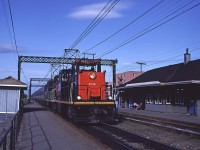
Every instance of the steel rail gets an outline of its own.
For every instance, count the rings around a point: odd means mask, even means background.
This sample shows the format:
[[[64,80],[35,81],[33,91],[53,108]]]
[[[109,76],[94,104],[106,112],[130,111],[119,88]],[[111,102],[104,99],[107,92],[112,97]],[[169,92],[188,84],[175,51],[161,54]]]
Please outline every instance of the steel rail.
[[[96,139],[102,143],[107,145],[109,147],[113,149],[128,150],[132,150],[133,148],[127,144],[122,140],[114,138],[111,134],[105,132],[101,132],[103,131],[99,129],[94,126],[82,126],[78,128],[83,130],[94,137]]]
[[[189,125],[179,122],[181,123],[175,122],[170,121],[172,120],[163,120],[162,117],[159,121],[159,119],[148,118],[142,117],[137,116],[139,117],[131,116],[123,114],[123,119],[127,120],[128,121],[136,122],[148,125],[156,126],[168,129],[179,132],[187,134],[194,135],[200,137],[200,128],[194,125]]]
[[[105,123],[104,122],[102,127],[101,127],[103,130],[111,132],[112,134],[116,134],[117,136],[121,136],[121,137],[123,140],[126,139],[129,141],[131,141],[141,143],[145,145],[145,147],[156,150],[161,150],[159,149],[166,150],[177,150],[176,148],[159,142],[155,141],[145,137],[143,137],[139,135],[131,133],[116,127]],[[134,150],[134,147],[133,148]]]

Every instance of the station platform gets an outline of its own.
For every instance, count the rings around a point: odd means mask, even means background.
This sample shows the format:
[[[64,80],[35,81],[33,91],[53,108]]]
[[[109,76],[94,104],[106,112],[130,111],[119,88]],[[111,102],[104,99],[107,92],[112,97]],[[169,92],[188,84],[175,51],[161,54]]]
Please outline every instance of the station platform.
[[[43,107],[35,102],[32,102],[24,106],[24,112],[20,129],[16,144],[16,150],[86,150],[90,149],[101,150],[108,150],[109,148],[94,139],[85,133],[79,130],[73,125],[62,118],[56,114],[47,110]]]
[[[119,114],[126,114],[134,116],[146,117],[165,120],[170,120],[172,121],[181,123],[191,125],[199,126],[200,129],[200,117],[191,115],[175,113],[166,113],[158,112],[143,110],[136,110],[132,108],[123,108],[119,107],[118,110]]]

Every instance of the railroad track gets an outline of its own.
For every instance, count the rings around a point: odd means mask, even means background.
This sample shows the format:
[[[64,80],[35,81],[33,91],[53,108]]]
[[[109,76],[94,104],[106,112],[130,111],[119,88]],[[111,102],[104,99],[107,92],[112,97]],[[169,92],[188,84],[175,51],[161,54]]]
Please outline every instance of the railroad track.
[[[176,150],[176,148],[160,143],[144,137],[134,134],[128,132],[111,125],[103,123],[103,124],[96,126],[81,126],[81,129],[90,134],[104,144],[108,145],[111,149],[129,150],[136,149],[141,149],[145,150],[146,149],[151,150],[149,149],[157,150],[161,150],[159,149],[166,150]]]
[[[128,132],[111,125],[103,123],[99,125],[85,124],[78,124],[74,122],[69,122],[71,123],[77,127],[77,129],[80,129],[91,135],[97,140],[106,145],[112,149],[129,150],[135,149],[139,149],[146,150],[144,149],[152,150],[150,149],[157,150],[161,150],[159,149],[166,150],[176,150],[176,148],[170,146],[159,142],[155,141],[152,140],[147,137],[147,138]],[[56,114],[59,116],[63,118],[64,120],[69,121],[69,120],[59,114]]]
[[[123,119],[128,121],[135,122],[147,125],[155,126],[167,129],[178,132],[186,134],[193,135],[199,137],[200,137],[200,129],[199,127],[192,124],[185,124],[180,122],[176,122],[169,120],[158,119],[142,117],[139,116],[135,117],[137,116],[132,116],[123,114],[122,117]]]

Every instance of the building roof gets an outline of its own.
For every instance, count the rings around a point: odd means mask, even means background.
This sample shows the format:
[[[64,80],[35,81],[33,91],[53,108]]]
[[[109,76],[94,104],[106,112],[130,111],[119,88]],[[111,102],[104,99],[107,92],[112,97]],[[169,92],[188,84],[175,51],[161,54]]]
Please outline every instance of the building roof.
[[[198,83],[199,85],[200,81],[200,68],[199,70],[200,63],[200,59],[192,61],[191,61],[186,64],[182,63],[168,66],[155,69],[151,70],[146,72],[134,79],[130,81],[126,84],[127,87],[134,86],[147,86],[164,85],[181,84]]]
[[[8,77],[7,77],[4,79],[0,79],[0,87],[8,87],[23,88],[27,88],[27,85],[24,83],[10,76]]]

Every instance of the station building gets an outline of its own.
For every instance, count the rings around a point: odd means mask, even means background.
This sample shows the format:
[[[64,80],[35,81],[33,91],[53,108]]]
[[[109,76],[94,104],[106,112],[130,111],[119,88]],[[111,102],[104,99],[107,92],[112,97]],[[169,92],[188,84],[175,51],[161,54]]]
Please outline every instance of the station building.
[[[27,89],[27,85],[20,81],[10,76],[4,79],[0,79],[0,113],[14,113],[18,112],[20,106],[21,100],[23,93],[22,91]]]
[[[144,73],[138,77],[130,81],[123,86],[117,88],[118,92],[118,96],[119,104],[124,107],[128,107],[134,103],[142,104],[143,109],[151,111],[155,111],[171,113],[177,113],[195,115],[200,116],[200,67],[199,69],[200,63],[200,59],[196,60],[190,61],[190,55],[187,50],[186,54],[184,54],[184,63],[181,63],[151,70]]]

